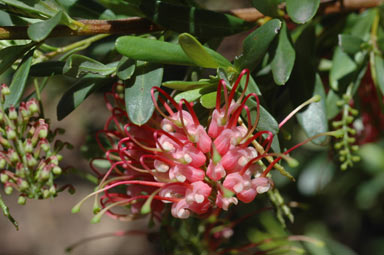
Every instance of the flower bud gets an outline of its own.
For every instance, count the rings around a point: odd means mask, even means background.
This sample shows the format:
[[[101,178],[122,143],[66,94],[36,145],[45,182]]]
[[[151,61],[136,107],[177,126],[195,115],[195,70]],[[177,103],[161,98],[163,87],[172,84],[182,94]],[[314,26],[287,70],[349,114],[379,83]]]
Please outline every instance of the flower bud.
[[[13,191],[13,188],[10,186],[8,184],[5,188],[4,192],[6,193],[4,194],[11,195]]]
[[[51,186],[49,190],[49,191],[51,195],[55,195],[56,193],[56,191],[55,186]]]
[[[28,167],[32,168],[32,167],[36,166],[38,162],[37,161],[31,154],[27,154],[27,163]]]
[[[9,148],[11,146],[8,140],[7,140],[3,137],[0,135],[0,144],[5,148]]]
[[[0,169],[4,169],[6,167],[6,163],[7,163],[5,159],[4,158],[0,158]]]
[[[9,95],[10,94],[10,90],[8,86],[6,84],[2,84],[1,87],[1,94],[4,95]]]
[[[19,161],[19,157],[17,153],[12,149],[9,149],[7,155],[8,153],[8,157],[12,163],[15,163]]]
[[[32,139],[28,139],[25,141],[24,148],[25,152],[28,153],[32,153],[33,151],[33,146],[31,140]]]
[[[23,178],[25,178],[25,172],[24,165],[20,162],[18,162],[16,166],[16,169],[15,174],[20,177]]]
[[[24,180],[20,179],[19,178],[18,185],[21,191],[24,191],[29,188],[29,184]]]
[[[12,106],[9,108],[9,112],[8,115],[10,120],[16,120],[18,116],[17,117],[17,112],[14,106]]]
[[[0,173],[0,180],[2,183],[6,183],[9,179],[9,176],[6,174],[2,173],[1,175]]]
[[[45,198],[45,199],[50,197],[50,191],[46,189],[43,191],[43,198]]]
[[[26,103],[27,107],[31,114],[38,113],[39,111],[39,109],[37,101],[34,97],[33,99],[31,99]]]
[[[11,140],[15,139],[16,137],[16,133],[14,129],[12,127],[8,126],[6,128],[6,134],[8,139]]]
[[[30,111],[29,110],[26,106],[25,103],[21,103],[19,109],[19,111],[24,120],[28,120],[31,115]]]
[[[56,167],[53,167],[52,172],[56,175],[60,175],[62,173],[62,169],[58,166],[54,166]]]
[[[26,198],[23,196],[19,196],[18,199],[17,203],[21,205],[25,205],[26,203]]]

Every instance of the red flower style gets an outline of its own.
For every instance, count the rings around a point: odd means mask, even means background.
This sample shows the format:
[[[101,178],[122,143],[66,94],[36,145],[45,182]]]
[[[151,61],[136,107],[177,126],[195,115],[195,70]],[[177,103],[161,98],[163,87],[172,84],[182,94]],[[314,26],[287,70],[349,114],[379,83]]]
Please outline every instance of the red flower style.
[[[272,180],[266,175],[281,158],[287,158],[286,154],[300,145],[295,146],[283,154],[269,153],[273,135],[268,131],[255,131],[259,120],[259,100],[256,94],[245,95],[249,78],[249,70],[243,70],[234,84],[229,94],[224,80],[219,81],[217,91],[216,106],[210,117],[210,122],[207,128],[201,125],[193,109],[193,104],[183,99],[178,103],[158,86],[151,90],[153,102],[157,111],[145,126],[138,126],[129,122],[122,97],[117,91],[106,94],[108,108],[112,113],[103,130],[98,133],[106,136],[111,148],[107,150],[98,136],[99,143],[111,165],[107,173],[103,174],[94,169],[101,179],[98,190],[90,195],[104,193],[99,200],[104,210],[99,214],[106,213],[118,218],[136,216],[149,211],[148,205],[152,206],[150,212],[159,219],[165,203],[172,203],[171,215],[178,218],[188,218],[191,213],[202,214],[213,208],[228,210],[231,204],[237,204],[239,200],[245,203],[251,203],[258,194],[265,193],[273,187]],[[246,105],[247,100],[252,97],[257,101],[257,114],[255,122],[251,124],[250,111]],[[263,133],[269,136],[263,141],[264,152],[260,155],[251,144],[257,139],[262,139]],[[257,161],[268,156],[278,156],[263,172]],[[125,206],[130,212],[126,215],[117,214],[110,209],[115,206]],[[242,93],[236,100],[235,95],[242,77],[246,75],[246,82]],[[240,115],[246,113],[248,126],[239,124]],[[125,186],[125,194],[113,188],[118,186]],[[122,89],[122,85],[116,85],[114,91]],[[115,102],[111,103],[107,98],[112,95]],[[155,99],[155,92],[159,92],[159,100]],[[225,98],[222,102],[222,91]],[[280,125],[284,125],[288,117]]]

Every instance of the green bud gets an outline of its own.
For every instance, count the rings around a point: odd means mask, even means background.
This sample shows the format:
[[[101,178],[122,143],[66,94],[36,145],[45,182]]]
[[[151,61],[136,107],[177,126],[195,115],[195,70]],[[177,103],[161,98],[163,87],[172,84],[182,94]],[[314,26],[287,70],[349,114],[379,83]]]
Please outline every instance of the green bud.
[[[56,175],[60,175],[62,173],[62,169],[58,166],[54,166],[56,167],[53,167],[52,172]]]
[[[5,159],[4,158],[0,158],[0,169],[4,169],[6,167],[6,163],[7,163]]]
[[[1,87],[1,94],[4,95],[9,95],[10,94],[10,90],[8,86],[4,84],[2,84]]]
[[[45,199],[50,197],[50,193],[49,190],[45,189],[43,192],[43,198],[45,198]]]
[[[337,150],[339,150],[342,146],[343,145],[342,142],[337,142],[339,143],[335,143],[334,148]]]
[[[10,186],[6,186],[4,192],[6,193],[4,194],[11,195],[13,191],[13,188]]]
[[[349,95],[345,94],[343,96],[343,101],[344,99],[347,104],[350,100],[351,98]]]
[[[2,183],[5,183],[9,180],[9,176],[6,174],[2,174],[4,173],[0,174],[0,179]]]
[[[124,86],[121,84],[117,84],[116,89],[117,92],[123,92],[124,90]]]
[[[37,165],[38,162],[37,161],[33,156],[29,157],[28,158],[27,164],[29,168],[30,166],[31,168]]]
[[[14,163],[19,162],[19,157],[17,153],[13,150],[11,152],[10,150],[8,155],[11,162]]]
[[[349,152],[346,150],[341,150],[340,149],[339,154],[344,156],[345,155]]]
[[[33,151],[33,147],[32,143],[30,139],[28,139],[25,141],[24,148],[25,152],[28,153],[32,153]]]
[[[349,142],[347,143],[353,143],[357,140],[353,137],[348,137],[347,141]]]
[[[353,121],[354,120],[353,117],[349,116],[347,116],[346,121],[348,124],[351,124]]]
[[[29,188],[29,184],[24,180],[22,180],[19,185],[20,190],[23,191]]]
[[[56,194],[56,190],[54,186],[51,186],[49,190],[49,191],[52,197],[53,196]]]
[[[340,156],[339,159],[339,161],[343,162],[344,160],[345,162],[345,157],[344,156]]]
[[[9,109],[9,111],[8,115],[10,120],[16,120],[18,116],[17,117],[17,113],[15,107],[11,106]]]
[[[56,156],[59,162],[60,161],[64,158],[63,157],[61,154],[57,154]]]
[[[6,134],[8,139],[11,140],[15,139],[16,138],[16,134],[15,130],[9,127],[10,128],[7,128]]]
[[[344,163],[340,166],[341,170],[345,171],[347,168],[348,167],[347,163]]]
[[[358,145],[355,145],[351,146],[351,149],[354,151],[358,151],[359,150],[359,146]]]
[[[356,134],[356,130],[352,128],[348,128],[348,132],[352,135],[355,135]]]
[[[43,169],[40,174],[40,179],[43,181],[48,180],[50,176],[50,172],[44,169]]]
[[[349,111],[352,115],[357,116],[359,112],[357,112],[359,111],[355,109],[351,107],[350,106]]]
[[[26,203],[26,198],[23,196],[19,196],[18,199],[17,203],[21,205],[25,205]]]
[[[46,129],[41,129],[39,132],[39,137],[45,139],[46,138],[48,134],[48,130]]]
[[[342,100],[340,100],[336,102],[336,104],[338,107],[342,107],[344,105],[344,101]]]
[[[352,161],[355,162],[359,162],[361,160],[360,156],[352,156]]]

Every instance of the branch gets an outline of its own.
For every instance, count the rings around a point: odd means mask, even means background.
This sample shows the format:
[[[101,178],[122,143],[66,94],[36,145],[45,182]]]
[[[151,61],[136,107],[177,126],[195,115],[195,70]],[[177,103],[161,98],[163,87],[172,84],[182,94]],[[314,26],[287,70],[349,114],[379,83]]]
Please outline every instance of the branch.
[[[128,34],[140,34],[163,30],[158,26],[147,19],[136,17],[117,20],[78,20],[85,25],[77,30],[72,30],[65,26],[56,26],[48,37],[57,37],[78,36],[104,34],[113,34],[117,35]],[[344,0],[340,1],[332,0],[323,0],[319,9],[318,14],[322,15],[326,14],[346,12],[375,7],[382,3],[384,0]],[[28,26],[0,26],[0,40],[9,39],[28,39],[28,36],[27,32]],[[254,22],[264,17],[264,15],[254,8],[245,8],[243,9],[235,9],[228,12],[229,13],[248,22]]]
[[[137,17],[130,18],[117,20],[78,20],[85,25],[77,30],[72,30],[66,26],[60,25],[54,28],[48,37],[56,37],[79,36],[95,35],[100,34],[139,34],[157,31],[161,30],[158,26],[146,19]],[[28,26],[0,26],[0,40],[5,39],[29,39],[27,32]]]

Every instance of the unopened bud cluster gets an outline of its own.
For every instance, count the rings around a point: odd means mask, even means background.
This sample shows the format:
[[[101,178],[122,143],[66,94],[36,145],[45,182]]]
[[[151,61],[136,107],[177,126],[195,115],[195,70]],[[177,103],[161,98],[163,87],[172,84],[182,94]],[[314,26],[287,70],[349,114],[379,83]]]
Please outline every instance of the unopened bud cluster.
[[[350,95],[344,94],[343,99],[337,102],[337,106],[342,107],[342,116],[341,120],[335,121],[332,122],[333,127],[343,132],[343,136],[335,143],[334,147],[339,153],[339,160],[342,162],[340,168],[345,171],[348,167],[352,167],[354,163],[360,160],[360,157],[353,154],[358,151],[359,147],[355,144],[356,140],[354,137],[356,134],[356,130],[351,127],[354,120],[354,117],[358,115],[358,111],[352,107],[349,103],[351,99]]]
[[[20,194],[18,201],[21,205],[26,202],[26,198],[37,199],[41,199],[56,196],[56,188],[53,180],[63,171],[59,166],[59,162],[62,157],[57,152],[63,147],[63,143],[57,141],[53,149],[51,145],[54,135],[49,129],[49,125],[45,119],[39,118],[40,114],[37,99],[31,99],[26,102],[21,102],[18,108],[11,106],[7,109],[4,109],[6,100],[6,96],[10,93],[9,89],[4,83],[1,87],[0,110],[0,178],[6,194],[10,194],[16,189]]]

